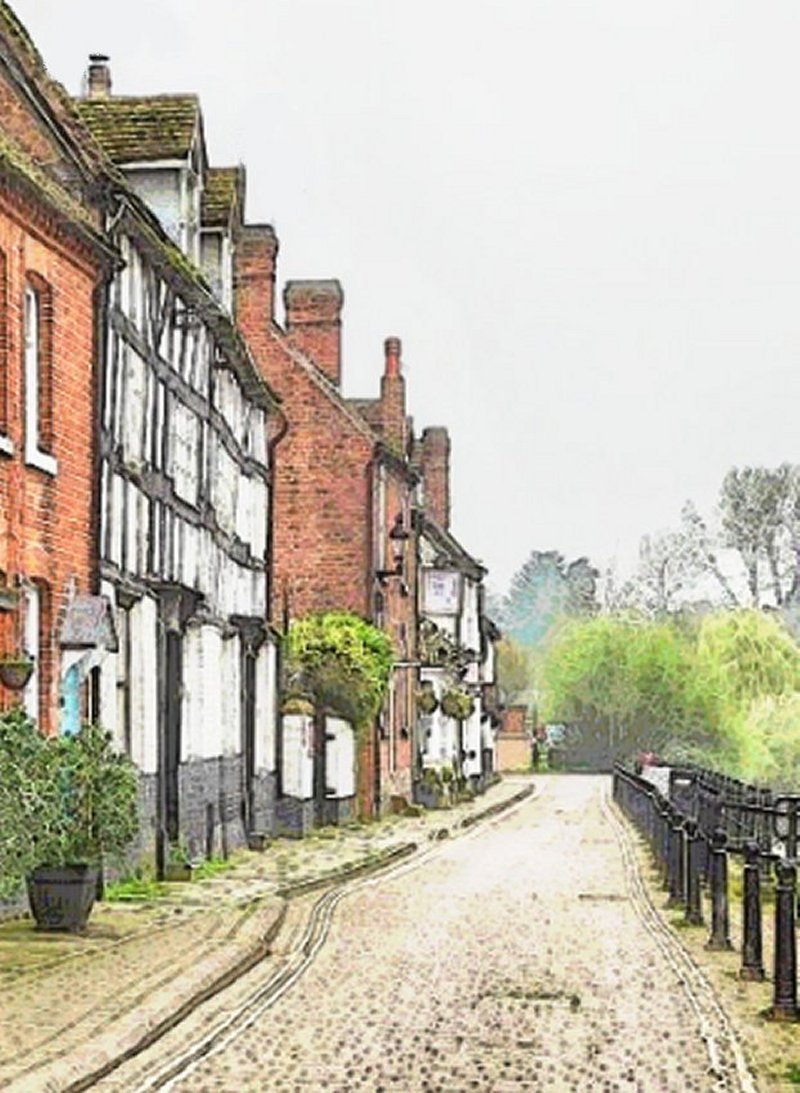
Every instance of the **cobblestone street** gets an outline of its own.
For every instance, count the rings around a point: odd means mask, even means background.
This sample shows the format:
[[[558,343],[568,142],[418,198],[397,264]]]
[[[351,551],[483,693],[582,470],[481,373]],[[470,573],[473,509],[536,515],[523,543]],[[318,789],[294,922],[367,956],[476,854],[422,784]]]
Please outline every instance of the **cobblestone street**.
[[[464,838],[440,844],[427,861],[362,885],[338,905],[326,942],[299,982],[234,1038],[183,1075],[171,1088],[195,1092],[227,1090],[425,1091],[530,1090],[702,1091],[755,1088],[737,1072],[735,1046],[728,1042],[725,1023],[715,1029],[713,1006],[696,988],[648,917],[623,835],[606,802],[610,783],[603,777],[543,777],[538,797]]]

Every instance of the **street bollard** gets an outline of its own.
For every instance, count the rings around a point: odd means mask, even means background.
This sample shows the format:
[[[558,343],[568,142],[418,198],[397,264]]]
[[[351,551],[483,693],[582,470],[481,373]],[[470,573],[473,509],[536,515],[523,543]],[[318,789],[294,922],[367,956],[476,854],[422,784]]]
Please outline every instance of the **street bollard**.
[[[762,981],[765,977],[763,964],[760,877],[760,850],[758,842],[754,839],[749,839],[744,846],[745,863],[743,873],[743,929],[742,962],[739,976],[746,981]]]
[[[701,888],[701,855],[702,847],[697,822],[690,818],[685,821],[686,847],[686,882],[685,921],[692,925],[703,925]]]
[[[774,1019],[782,1021],[795,1021],[800,1015],[797,1002],[797,968],[795,922],[795,907],[797,870],[794,861],[783,859],[776,863],[775,931],[773,1004],[769,1015]]]
[[[712,906],[712,923],[711,934],[706,945],[707,949],[719,951],[732,949],[729,934],[728,886],[727,866],[726,834],[723,828],[719,827],[712,833],[710,849],[710,872],[709,881]]]

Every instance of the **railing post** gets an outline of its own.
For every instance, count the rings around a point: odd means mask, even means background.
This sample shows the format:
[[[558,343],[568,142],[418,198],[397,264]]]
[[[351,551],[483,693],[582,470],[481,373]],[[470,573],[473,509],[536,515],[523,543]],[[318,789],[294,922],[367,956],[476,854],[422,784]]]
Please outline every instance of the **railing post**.
[[[727,837],[723,827],[718,827],[711,836],[710,857],[710,892],[712,903],[712,923],[711,934],[705,947],[711,950],[730,950],[732,947],[729,936],[727,854],[726,849]]]
[[[669,870],[671,835],[670,812],[669,806],[662,800],[659,805],[658,810],[660,828],[659,835],[659,851],[658,855],[661,873],[661,887],[666,891],[669,887]]]
[[[670,820],[671,828],[669,879],[669,895],[667,906],[679,906],[683,904],[685,897],[685,851],[683,821],[678,810],[673,810]]]
[[[760,851],[758,843],[754,838],[745,843],[744,849],[745,861],[743,873],[743,939],[740,977],[745,980],[762,981],[765,977],[762,948],[762,920],[759,865]]]
[[[685,921],[692,925],[703,925],[701,887],[701,839],[698,833],[698,825],[696,820],[690,818],[685,821],[686,847],[686,886]]]
[[[773,1005],[770,1012],[773,1019],[787,1021],[797,1020],[799,1015],[797,1000],[797,968],[795,922],[796,881],[797,871],[794,861],[783,859],[776,863],[777,884],[776,889]]]

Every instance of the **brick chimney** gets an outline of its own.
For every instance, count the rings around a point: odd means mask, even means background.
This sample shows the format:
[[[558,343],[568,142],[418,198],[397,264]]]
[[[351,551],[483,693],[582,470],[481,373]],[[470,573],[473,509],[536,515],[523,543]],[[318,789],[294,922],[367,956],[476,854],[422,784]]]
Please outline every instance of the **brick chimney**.
[[[450,442],[448,430],[444,427],[429,427],[424,430],[422,436],[421,467],[423,482],[424,506],[431,519],[445,530],[449,530],[450,520]]]
[[[396,337],[388,337],[384,343],[384,353],[385,357],[384,372],[381,381],[381,419],[383,439],[387,446],[400,455],[406,455],[406,430],[407,424],[405,404],[405,383],[402,373],[401,357],[402,347],[400,339]]]
[[[89,65],[86,77],[86,96],[90,99],[106,99],[110,97],[112,84],[109,63],[109,56],[99,53],[89,54]]]
[[[245,225],[240,231],[236,240],[234,264],[234,293],[236,321],[246,338],[264,334],[274,319],[274,290],[276,274],[276,262],[279,246],[277,238],[271,224]]]
[[[324,375],[338,387],[341,383],[341,312],[343,304],[343,292],[339,280],[309,280],[305,281],[288,281],[284,289],[284,302],[286,313],[286,328],[292,343],[312,360]]]

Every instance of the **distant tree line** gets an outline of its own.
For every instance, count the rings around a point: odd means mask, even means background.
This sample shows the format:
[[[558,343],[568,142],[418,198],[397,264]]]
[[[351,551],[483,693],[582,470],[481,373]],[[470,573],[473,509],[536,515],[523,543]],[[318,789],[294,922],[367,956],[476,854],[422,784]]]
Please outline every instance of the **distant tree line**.
[[[732,468],[722,481],[716,510],[707,519],[687,500],[677,527],[642,537],[636,570],[622,582],[610,571],[601,576],[585,556],[569,563],[558,551],[533,551],[512,580],[507,596],[493,605],[504,635],[499,662],[501,696],[530,704],[538,720],[567,723],[570,748],[590,764],[605,765],[612,758],[632,759],[639,750],[658,751],[668,760],[693,759],[776,787],[800,788],[800,607],[800,467],[784,463],[776,468],[754,467]]]

